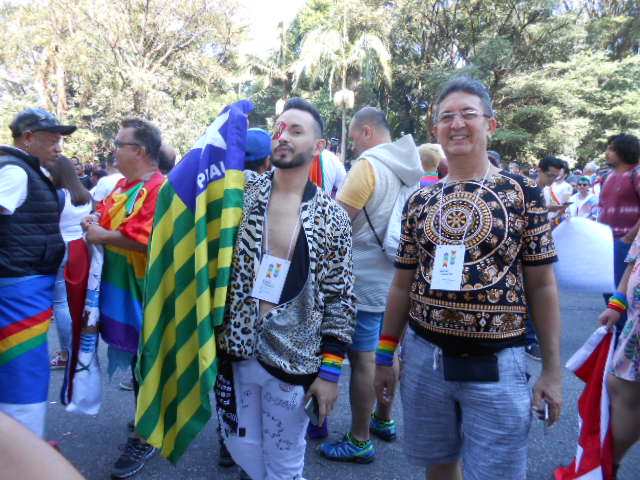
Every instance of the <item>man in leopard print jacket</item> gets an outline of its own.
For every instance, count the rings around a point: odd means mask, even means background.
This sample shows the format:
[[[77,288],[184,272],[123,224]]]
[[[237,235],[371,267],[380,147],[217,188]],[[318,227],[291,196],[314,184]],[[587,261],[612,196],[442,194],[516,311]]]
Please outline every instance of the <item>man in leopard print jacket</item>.
[[[236,415],[232,426],[222,425],[226,446],[236,462],[254,479],[301,479],[304,463],[305,435],[308,419],[305,409],[307,402],[316,403],[316,420],[320,425],[335,405],[342,360],[352,337],[355,321],[355,304],[353,293],[351,226],[346,212],[325,193],[308,180],[312,159],[324,149],[323,123],[316,108],[304,100],[295,97],[289,101],[278,121],[273,139],[272,162],[276,169],[260,176],[253,172],[246,172],[244,212],[236,243],[227,303],[227,316],[217,335],[219,348],[223,356],[231,359]]]

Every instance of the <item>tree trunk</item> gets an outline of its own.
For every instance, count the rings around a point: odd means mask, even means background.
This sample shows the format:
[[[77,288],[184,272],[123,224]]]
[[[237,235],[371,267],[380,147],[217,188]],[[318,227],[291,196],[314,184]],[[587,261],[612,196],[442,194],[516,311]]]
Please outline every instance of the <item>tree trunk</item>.
[[[342,112],[342,120],[341,143],[341,155],[340,157],[343,164],[345,164],[346,154],[346,107],[343,103]]]
[[[141,115],[142,113],[143,93],[138,89],[133,89],[132,95],[133,99],[133,113],[137,116]]]
[[[65,67],[63,61],[56,57],[55,60],[55,75],[57,104],[56,105],[56,114],[61,121],[64,121],[68,108],[66,99],[65,76]]]
[[[48,56],[44,51],[42,54],[42,58],[36,66],[36,73],[35,78],[34,87],[38,95],[39,106],[48,110],[50,108],[50,104],[48,92],[46,85],[46,79],[47,73],[46,73],[48,62]]]
[[[341,160],[344,166],[346,158],[346,110],[347,106],[345,101],[347,65],[346,52],[346,45],[348,40],[347,33],[347,8],[346,1],[343,5],[343,22],[342,41],[341,45],[342,49],[342,90],[343,94],[342,111],[342,121],[341,144]]]

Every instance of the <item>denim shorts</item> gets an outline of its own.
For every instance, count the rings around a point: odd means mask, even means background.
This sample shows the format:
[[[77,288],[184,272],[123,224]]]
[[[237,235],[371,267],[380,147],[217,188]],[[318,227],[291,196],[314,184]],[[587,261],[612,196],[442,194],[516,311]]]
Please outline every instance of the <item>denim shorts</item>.
[[[383,323],[384,312],[369,312],[357,310],[355,331],[352,339],[352,343],[349,349],[356,351],[376,351],[378,345]]]
[[[497,353],[500,380],[496,382],[456,382],[444,380],[441,351],[438,347],[419,336],[409,327],[404,341],[403,352],[404,361],[401,382],[404,422],[404,449],[410,463],[427,468],[461,460],[465,480],[485,480],[491,478],[522,480],[526,479],[528,434],[531,421],[531,391],[527,383],[524,347],[507,348]]]

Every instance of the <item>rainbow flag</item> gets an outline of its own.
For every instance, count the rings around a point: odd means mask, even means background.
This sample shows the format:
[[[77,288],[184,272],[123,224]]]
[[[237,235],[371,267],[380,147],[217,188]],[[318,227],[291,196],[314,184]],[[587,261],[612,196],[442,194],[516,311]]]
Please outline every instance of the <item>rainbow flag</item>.
[[[310,171],[310,181],[314,183],[318,187],[321,189],[325,186],[324,171],[324,161],[322,158],[322,151],[320,155],[316,155],[313,161]]]
[[[227,107],[208,128],[192,149],[172,170],[158,197],[150,249],[144,298],[145,302],[138,371],[141,384],[136,413],[136,429],[147,441],[161,450],[161,454],[175,464],[212,415],[209,398],[217,373],[214,327],[222,324],[234,244],[242,213],[244,181],[243,173],[247,124],[247,114],[254,108],[249,101],[244,100]]]
[[[133,355],[137,354],[142,323],[143,309],[142,305],[147,253],[125,249],[112,245],[106,245],[104,249],[104,258],[100,289],[100,329],[102,337],[110,346],[110,374],[117,367],[127,368]],[[121,179],[112,193],[98,206],[101,227],[114,231],[118,230],[129,238],[144,244],[148,244],[153,222],[155,207],[158,193],[166,178],[157,170],[148,180],[137,179],[132,181]],[[114,349],[120,352],[120,357],[115,356]],[[118,364],[117,358],[127,358]]]
[[[49,363],[47,341],[47,334],[53,312],[52,304],[55,275],[36,275],[20,278],[0,278],[0,403],[11,404],[32,404],[46,401],[49,383]]]

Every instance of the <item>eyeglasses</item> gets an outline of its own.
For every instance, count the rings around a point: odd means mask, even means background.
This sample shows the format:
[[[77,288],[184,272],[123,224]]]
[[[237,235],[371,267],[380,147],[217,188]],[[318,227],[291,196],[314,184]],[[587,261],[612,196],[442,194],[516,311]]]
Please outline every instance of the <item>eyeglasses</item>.
[[[578,183],[577,186],[582,187],[589,187],[591,186],[590,183]]]
[[[481,113],[473,109],[467,109],[460,112],[445,112],[439,115],[437,122],[438,123],[446,125],[453,123],[454,119],[458,116],[465,122],[471,122],[482,116],[486,118],[493,118],[487,114]]]
[[[129,145],[127,146],[132,146],[143,147],[140,144],[132,142],[124,142],[117,140],[116,139],[113,143],[113,149],[115,150],[123,147]]]

